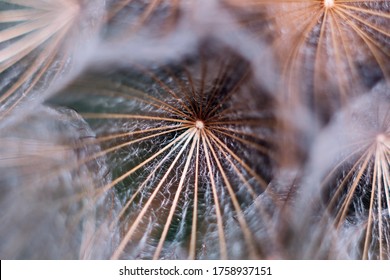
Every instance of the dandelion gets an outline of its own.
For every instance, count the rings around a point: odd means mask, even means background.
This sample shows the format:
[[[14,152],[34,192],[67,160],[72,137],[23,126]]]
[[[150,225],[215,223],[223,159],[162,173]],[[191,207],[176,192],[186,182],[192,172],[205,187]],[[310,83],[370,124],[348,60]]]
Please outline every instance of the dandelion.
[[[354,258],[373,259],[389,259],[390,253],[388,224],[390,215],[390,198],[389,194],[390,180],[390,148],[389,144],[390,134],[390,107],[388,91],[388,87],[381,85],[376,87],[371,94],[354,103],[338,116],[331,126],[323,135],[316,150],[323,164],[315,164],[316,167],[327,171],[319,175],[318,171],[315,176],[321,176],[321,190],[315,189],[311,194],[315,196],[320,196],[323,203],[322,217],[316,225],[323,231],[319,236],[316,245],[321,254],[325,249],[328,258],[349,256]],[[329,154],[323,157],[325,146],[333,145],[334,140],[339,143],[333,149],[328,148]],[[339,243],[339,239],[344,241]]]
[[[99,242],[91,242],[94,236],[109,243],[110,235],[104,222],[106,216],[112,215],[115,202],[109,193],[102,195],[99,201],[93,201],[91,194],[109,179],[103,156],[84,164],[79,164],[80,159],[100,151],[98,145],[85,144],[94,134],[85,122],[74,111],[67,109],[60,109],[56,110],[45,106],[38,106],[25,119],[9,128],[1,130],[0,145],[0,188],[2,194],[0,200],[1,221],[0,234],[0,256],[7,259],[64,259],[87,258],[107,258],[106,246],[102,246]],[[78,169],[64,168],[78,163]]]
[[[390,24],[389,9],[389,1],[311,1],[305,0],[297,1],[279,0],[275,1],[259,0],[238,1],[232,0],[224,0],[241,19],[243,25],[260,36],[271,40],[271,47],[279,61],[282,78],[281,90],[284,98],[295,105],[302,104],[311,106],[326,119],[341,106],[348,104],[348,100],[357,93],[371,88],[375,83],[384,78],[388,80],[390,76],[390,51],[389,46],[390,34],[388,28]]]
[[[78,108],[98,133],[96,141],[104,147],[95,157],[104,155],[108,157],[113,178],[102,190],[115,189],[122,201],[122,208],[111,226],[120,228],[121,239],[110,258],[224,258],[232,257],[247,258],[258,258],[266,254],[256,242],[243,210],[253,203],[267,186],[272,174],[273,149],[270,139],[273,135],[274,117],[270,110],[272,103],[269,98],[252,84],[250,66],[239,57],[223,50],[230,56],[222,58],[214,52],[186,59],[183,64],[147,69],[140,67],[126,68],[109,75],[96,74],[81,80],[56,98],[62,104]],[[236,224],[239,230],[232,231]]]
[[[81,18],[81,14],[86,8],[84,2],[77,0],[45,1],[41,0],[25,1],[21,0],[1,0],[0,5],[0,21],[1,25],[0,34],[0,76],[2,81],[0,85],[0,119],[7,115],[31,93],[35,90],[41,91],[49,86],[50,81],[62,75],[71,61],[73,40],[68,40],[75,34],[74,29],[76,22],[78,26],[78,32],[91,32],[92,26],[86,26],[85,20],[90,20],[89,16]]]

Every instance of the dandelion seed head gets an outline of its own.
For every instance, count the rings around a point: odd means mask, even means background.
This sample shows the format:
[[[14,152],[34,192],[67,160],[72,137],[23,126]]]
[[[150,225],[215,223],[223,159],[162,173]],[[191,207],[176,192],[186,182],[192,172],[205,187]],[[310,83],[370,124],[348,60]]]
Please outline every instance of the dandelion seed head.
[[[216,55],[216,45],[201,44],[200,50],[178,63],[149,67],[141,65],[127,68],[120,68],[108,77],[103,73],[91,73],[75,83],[73,90],[64,90],[72,94],[58,95],[57,100],[70,98],[71,103],[60,103],[88,110],[83,114],[95,130],[109,159],[113,180],[103,188],[114,189],[122,202],[117,227],[122,233],[121,240],[112,255],[112,259],[141,257],[146,259],[173,258],[241,258],[245,253],[253,259],[263,253],[253,246],[256,227],[250,227],[243,211],[265,190],[272,175],[273,148],[269,140],[273,137],[274,117],[270,109],[273,105],[272,99],[253,83],[252,70],[248,62],[229,48],[224,48],[226,56]],[[201,249],[206,244],[207,252]],[[218,241],[209,237],[216,236]],[[227,246],[231,242],[235,246]],[[241,248],[236,252],[233,248]]]
[[[90,248],[87,244],[97,227],[102,226],[99,235],[108,237],[107,227],[103,227],[104,216],[111,211],[106,195],[102,196],[95,204],[90,194],[95,192],[99,184],[110,180],[103,158],[77,165],[80,159],[87,157],[99,150],[98,145],[86,145],[94,136],[88,125],[72,110],[62,108],[54,109],[44,106],[39,106],[28,116],[28,120],[21,122],[1,131],[0,144],[1,161],[0,166],[0,182],[2,189],[2,197],[0,207],[3,217],[0,229],[0,254],[7,258],[57,259],[66,258],[99,258],[105,256],[104,251],[107,247],[101,245]],[[69,168],[74,165],[78,168]]]
[[[331,118],[331,114],[344,106],[360,92],[368,91],[381,79],[390,79],[389,58],[389,38],[388,27],[390,22],[388,17],[389,9],[388,1],[352,1],[340,2],[333,0],[311,1],[292,1],[282,0],[268,1],[264,0],[252,1],[225,0],[237,15],[239,23],[248,31],[269,41],[270,47],[274,53],[281,72],[281,87],[279,91],[282,97],[294,106],[301,104],[311,106],[320,120],[326,123]]]
[[[390,243],[384,237],[390,212],[389,179],[389,141],[390,105],[388,95],[389,89],[386,83],[378,85],[366,95],[357,99],[342,111],[337,114],[330,124],[319,136],[312,156],[315,161],[308,165],[312,168],[304,183],[305,195],[310,195],[315,202],[311,208],[315,226],[310,229],[307,225],[305,231],[314,242],[310,254],[314,252],[319,255],[335,257],[344,257],[368,259],[386,259],[390,252]],[[351,244],[338,243],[349,238]],[[329,248],[337,248],[336,250],[328,251]],[[334,237],[328,239],[325,235]],[[321,242],[322,246],[315,242]]]

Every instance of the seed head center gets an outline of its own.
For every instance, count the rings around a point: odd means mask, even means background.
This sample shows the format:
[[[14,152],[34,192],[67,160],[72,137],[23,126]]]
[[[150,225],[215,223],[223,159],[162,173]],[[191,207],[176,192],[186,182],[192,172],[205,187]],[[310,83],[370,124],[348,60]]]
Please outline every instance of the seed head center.
[[[386,143],[388,140],[385,134],[381,134],[377,135],[376,139],[378,144],[386,144]]]
[[[197,120],[195,123],[195,127],[200,130],[202,130],[205,126],[204,122],[201,120]]]
[[[330,8],[334,7],[335,3],[335,0],[324,0],[324,4],[325,8]]]

